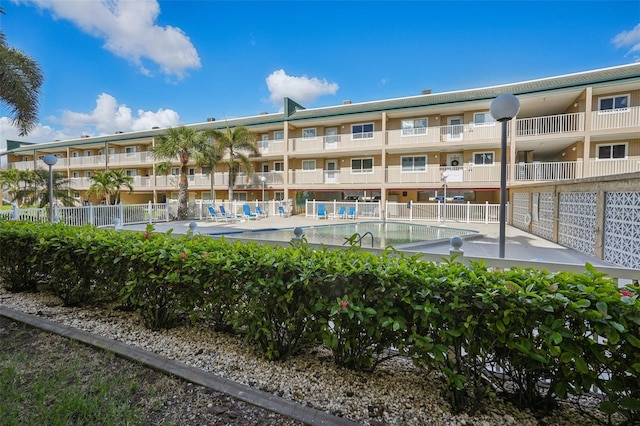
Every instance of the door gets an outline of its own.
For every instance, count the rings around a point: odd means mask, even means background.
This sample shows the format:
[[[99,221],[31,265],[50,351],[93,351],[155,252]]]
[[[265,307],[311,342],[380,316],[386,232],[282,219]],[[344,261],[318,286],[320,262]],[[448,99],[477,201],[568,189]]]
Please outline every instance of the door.
[[[338,183],[338,179],[337,160],[328,160],[326,161],[325,170],[325,183]]]
[[[268,153],[269,149],[269,135],[267,134],[263,134],[261,137],[261,141],[260,150],[262,153]]]
[[[448,117],[448,127],[447,141],[459,141],[463,140],[463,117]]]
[[[337,148],[338,140],[338,132],[337,128],[327,128],[326,130],[325,141],[325,149],[335,149]]]

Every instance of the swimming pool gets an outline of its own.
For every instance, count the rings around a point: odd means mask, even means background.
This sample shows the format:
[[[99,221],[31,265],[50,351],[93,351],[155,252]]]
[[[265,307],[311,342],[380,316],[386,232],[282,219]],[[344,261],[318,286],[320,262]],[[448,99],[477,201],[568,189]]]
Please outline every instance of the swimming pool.
[[[478,231],[426,225],[395,222],[377,221],[379,222],[365,222],[302,227],[304,237],[312,244],[343,245],[348,238],[357,233],[363,236],[362,247],[384,248],[390,245],[398,249],[406,246],[424,242],[451,238],[457,236],[476,234]],[[293,228],[249,231],[241,233],[225,234],[226,237],[236,239],[247,239],[257,241],[274,241],[289,242],[294,236]]]

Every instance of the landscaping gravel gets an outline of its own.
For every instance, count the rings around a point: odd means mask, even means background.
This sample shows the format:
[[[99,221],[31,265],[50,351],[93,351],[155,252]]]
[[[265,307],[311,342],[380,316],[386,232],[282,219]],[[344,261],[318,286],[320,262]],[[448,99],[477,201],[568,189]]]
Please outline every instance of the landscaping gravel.
[[[281,362],[271,362],[263,359],[257,351],[239,337],[218,333],[201,324],[184,326],[162,331],[152,331],[144,328],[135,313],[99,307],[87,308],[64,307],[57,297],[41,293],[10,293],[0,288],[0,304],[92,333],[123,342],[202,369],[234,381],[367,425],[585,425],[595,425],[606,421],[592,406],[598,399],[583,399],[581,408],[574,402],[561,402],[558,408],[549,413],[537,413],[537,417],[528,411],[520,410],[497,398],[486,403],[484,409],[474,415],[453,415],[443,395],[445,386],[443,378],[438,375],[416,367],[406,358],[397,357],[382,364],[372,373],[351,371],[334,365],[330,350],[320,347],[306,354]],[[177,395],[173,410],[194,415],[193,398],[182,401]],[[231,425],[263,424],[239,416],[224,423]]]

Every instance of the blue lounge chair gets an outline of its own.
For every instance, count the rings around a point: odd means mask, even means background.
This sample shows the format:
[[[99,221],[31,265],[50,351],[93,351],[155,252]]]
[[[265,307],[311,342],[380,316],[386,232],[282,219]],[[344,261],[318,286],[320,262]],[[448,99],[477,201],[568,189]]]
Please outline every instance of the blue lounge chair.
[[[267,216],[267,215],[262,209],[260,206],[256,206],[255,209],[255,211],[259,218],[262,218]]]
[[[350,207],[346,216],[347,218],[356,219],[356,208],[354,207]]]
[[[221,218],[225,219],[223,220],[232,221],[236,219],[236,217],[235,216],[227,213],[226,210],[223,205],[220,205],[219,208],[221,214]]]
[[[289,217],[290,215],[290,213],[284,209],[284,206],[278,206],[278,211],[281,217]]]
[[[256,214],[252,212],[251,213],[250,207],[247,203],[242,206],[243,210],[243,217],[246,219],[251,220],[251,219],[255,220],[258,218]]]
[[[215,209],[213,206],[208,206],[207,208],[209,215],[208,219],[206,220],[211,219],[215,221],[221,220]]]
[[[338,211],[339,212],[330,214],[330,218],[335,218],[344,219],[346,215],[346,208],[347,207],[341,206]]]
[[[324,204],[318,204],[317,217],[320,219],[327,219],[328,217],[327,213],[326,212]]]

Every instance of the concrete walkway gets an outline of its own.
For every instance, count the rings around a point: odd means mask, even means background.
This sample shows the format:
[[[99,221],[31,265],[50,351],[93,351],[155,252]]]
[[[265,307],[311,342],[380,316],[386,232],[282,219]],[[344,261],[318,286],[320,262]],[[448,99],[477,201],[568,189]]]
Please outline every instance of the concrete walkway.
[[[538,262],[560,263],[584,266],[587,261],[595,266],[617,267],[615,265],[552,242],[507,225],[505,239],[505,255],[507,259]],[[292,216],[287,218],[276,216],[261,219],[228,223],[224,222],[200,221],[171,222],[154,224],[156,232],[165,232],[171,228],[174,234],[184,234],[188,232],[190,223],[196,223],[198,233],[207,235],[259,230],[264,229],[293,229],[293,228],[345,223],[345,219],[320,219],[302,216]],[[407,223],[473,230],[479,232],[480,236],[466,239],[462,247],[465,256],[485,259],[498,258],[499,252],[499,224],[485,224],[450,222],[425,222],[419,221],[403,222]],[[448,256],[450,248],[448,241],[428,244],[419,248],[419,252]],[[126,226],[125,229],[145,231],[145,224]]]

